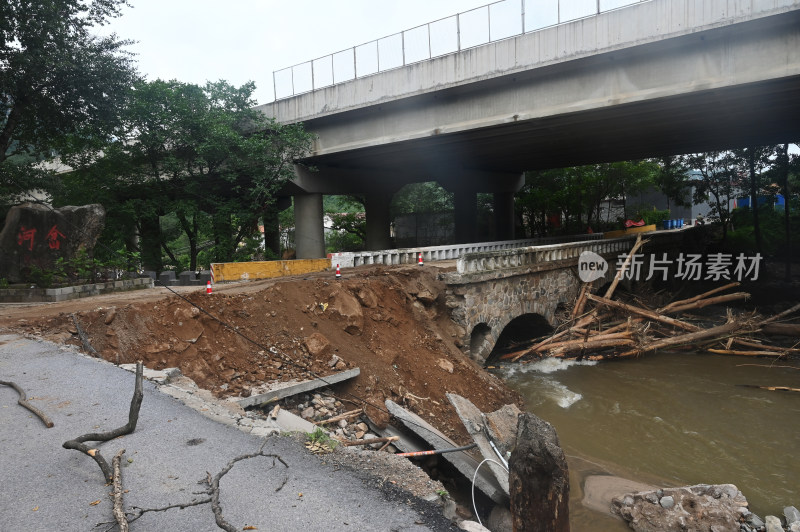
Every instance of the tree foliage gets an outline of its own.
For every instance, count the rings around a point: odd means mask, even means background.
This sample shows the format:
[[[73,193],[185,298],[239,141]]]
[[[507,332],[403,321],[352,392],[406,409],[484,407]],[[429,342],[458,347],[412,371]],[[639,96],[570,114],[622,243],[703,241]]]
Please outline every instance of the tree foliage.
[[[32,2],[25,0],[4,0],[0,5],[0,196],[46,186],[48,172],[34,163],[51,157],[54,152],[64,153],[80,149],[88,143],[103,142],[115,134],[119,123],[119,112],[125,105],[130,88],[137,77],[131,56],[122,49],[128,42],[118,39],[116,35],[101,37],[94,36],[91,28],[103,24],[110,18],[118,16],[125,0],[49,0]]]
[[[70,178],[72,191],[80,190],[106,205],[112,217],[120,216],[116,228],[138,233],[142,257],[148,269],[161,270],[163,255],[175,267],[196,268],[200,259],[203,263],[231,261],[251,253],[259,247],[259,222],[265,218],[275,218],[275,199],[277,191],[294,175],[293,162],[304,154],[310,145],[311,138],[300,125],[280,125],[254,110],[251,96],[255,86],[251,82],[237,88],[223,81],[201,86],[173,81],[157,81],[136,83],[130,104],[123,112],[123,134],[94,151],[85,150],[69,159],[71,166],[78,169]],[[117,234],[116,238],[131,245],[135,240],[131,235]],[[183,246],[189,261],[180,258],[175,246]]]
[[[601,227],[610,221],[601,219],[601,207],[603,202],[609,199],[622,200],[623,215],[628,217],[626,195],[635,193],[652,184],[658,171],[658,165],[650,161],[623,161],[526,173],[526,183],[516,198],[516,208],[529,235],[541,235],[553,230],[548,221],[551,215],[561,215],[566,231],[583,231],[588,226]]]

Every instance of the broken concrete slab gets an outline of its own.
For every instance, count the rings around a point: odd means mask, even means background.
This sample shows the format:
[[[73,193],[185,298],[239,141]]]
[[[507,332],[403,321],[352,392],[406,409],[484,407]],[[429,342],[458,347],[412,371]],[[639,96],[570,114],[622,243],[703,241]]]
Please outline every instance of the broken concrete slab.
[[[486,426],[490,436],[499,449],[501,453],[505,456],[512,451],[516,443],[517,427],[519,415],[523,412],[514,404],[507,404],[498,410],[485,414],[487,423]]]
[[[156,370],[145,367],[143,369],[143,377],[159,384],[169,384],[172,380],[182,376],[182,374],[179,368],[166,368],[162,370]],[[136,373],[136,364],[120,364],[119,367],[133,373]]]
[[[353,369],[320,378],[299,382],[277,383],[275,387],[264,393],[238,400],[239,405],[244,408],[261,405],[277,400],[309,391],[353,378],[360,374],[360,368]]]
[[[386,400],[385,404],[390,413],[410,430],[430,444],[433,449],[448,449],[460,446],[458,445],[419,416],[407,410],[390,400]],[[478,472],[475,487],[498,504],[508,504],[509,500],[507,495],[496,479],[488,470],[481,468]],[[442,454],[442,457],[450,463],[466,478],[471,480],[478,466],[479,462],[466,453],[460,452]]]
[[[489,423],[484,421],[482,412],[469,400],[456,394],[445,394],[454,407],[456,412],[470,435],[478,446],[478,448],[485,459],[492,460],[487,463],[488,467],[495,477],[506,495],[509,495],[509,477],[507,469],[499,463],[498,456],[492,448],[485,427]]]

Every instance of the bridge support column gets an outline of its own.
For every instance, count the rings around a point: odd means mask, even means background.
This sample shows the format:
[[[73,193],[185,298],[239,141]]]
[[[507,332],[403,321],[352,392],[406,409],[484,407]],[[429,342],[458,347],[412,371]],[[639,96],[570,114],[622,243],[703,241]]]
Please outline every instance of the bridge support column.
[[[365,197],[366,225],[366,249],[371,251],[378,250],[390,249],[392,246],[390,235],[390,205],[392,194],[384,192],[367,193]]]
[[[475,242],[477,238],[477,193],[475,189],[456,189],[454,193],[455,229],[455,240],[457,244]]]
[[[495,239],[499,241],[502,240],[514,240],[514,192],[502,191],[504,192],[495,192],[493,196],[494,202],[495,232]]]
[[[322,258],[326,257],[325,250],[323,217],[322,194],[294,195],[295,242],[296,248],[296,258],[301,259]]]

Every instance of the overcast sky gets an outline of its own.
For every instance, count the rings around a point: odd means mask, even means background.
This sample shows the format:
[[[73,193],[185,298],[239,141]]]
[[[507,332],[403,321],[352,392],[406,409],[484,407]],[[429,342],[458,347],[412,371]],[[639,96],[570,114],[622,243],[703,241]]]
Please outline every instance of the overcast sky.
[[[116,32],[121,38],[139,41],[128,49],[136,53],[139,69],[149,80],[170,79],[200,84],[223,79],[238,86],[252,79],[257,85],[255,96],[260,104],[274,100],[272,72],[299,63],[329,54],[488,3],[488,0],[405,0],[401,1],[347,0],[328,1],[306,0],[131,0],[132,7],[124,9],[123,16],[112,21],[102,32]]]

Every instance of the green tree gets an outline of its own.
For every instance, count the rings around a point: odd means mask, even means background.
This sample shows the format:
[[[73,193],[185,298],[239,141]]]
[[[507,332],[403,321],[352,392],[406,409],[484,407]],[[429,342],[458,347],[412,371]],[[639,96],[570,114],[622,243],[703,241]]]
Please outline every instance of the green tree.
[[[773,162],[777,148],[776,146],[759,146],[733,150],[734,161],[739,166],[738,173],[742,180],[749,184],[750,207],[753,219],[753,225],[756,242],[756,250],[762,254],[764,250],[759,214],[758,198],[762,193],[761,175]]]
[[[689,193],[690,188],[689,169],[686,164],[687,159],[683,156],[668,156],[652,160],[652,162],[658,165],[658,169],[653,178],[654,183],[664,195],[666,195],[669,201],[673,202],[678,206],[690,207],[692,203],[692,198]]]
[[[448,212],[453,210],[454,195],[435,182],[411,183],[401,188],[394,196],[391,203],[391,213],[393,218],[405,214],[433,213]]]
[[[279,125],[256,111],[251,96],[255,86],[251,82],[237,88],[223,81],[200,86],[173,81],[157,81],[136,84],[131,103],[124,111],[124,134],[93,153],[86,151],[71,159],[72,166],[81,170],[74,174],[84,181],[83,189],[107,188],[106,200],[123,206],[122,212],[133,214],[142,258],[147,269],[161,270],[163,254],[177,268],[181,263],[172,243],[179,227],[188,245],[189,269],[197,268],[202,240],[214,241],[204,254],[208,262],[224,262],[248,258],[257,244],[259,220],[276,215],[276,192],[294,175],[293,164],[310,148],[311,136],[299,125]],[[163,222],[168,214],[173,221],[171,235],[167,234]]]
[[[698,179],[694,182],[695,186],[693,199],[697,203],[709,201],[711,208],[710,212],[712,219],[715,218],[721,223],[723,232],[723,242],[727,240],[727,235],[731,217],[730,201],[740,189],[740,179],[736,158],[732,152],[724,152],[715,151],[711,152],[700,153],[687,156],[686,163],[688,167],[698,172]]]
[[[79,150],[88,143],[103,142],[115,133],[119,124],[119,111],[124,107],[130,88],[137,77],[130,55],[122,49],[129,42],[120,40],[115,35],[100,38],[93,35],[92,28],[118,15],[126,0],[52,0],[32,2],[25,0],[4,0],[0,5],[0,196],[53,186],[52,175],[34,163],[53,157],[53,153]]]

